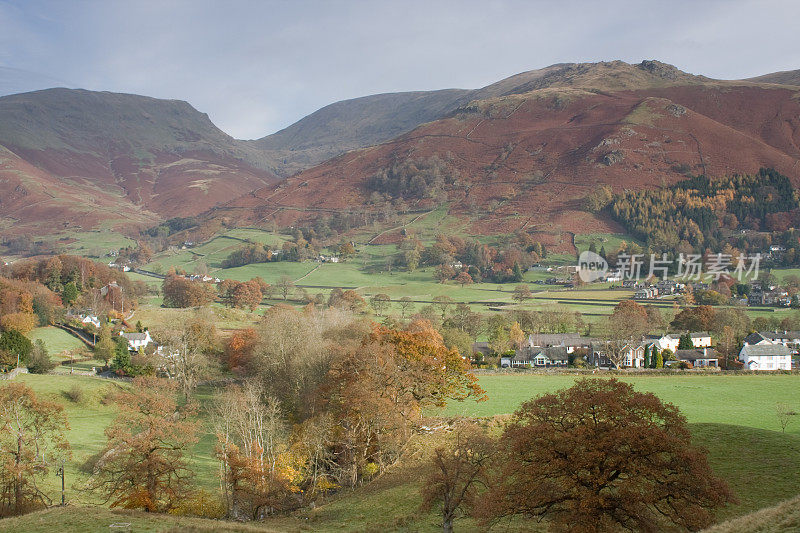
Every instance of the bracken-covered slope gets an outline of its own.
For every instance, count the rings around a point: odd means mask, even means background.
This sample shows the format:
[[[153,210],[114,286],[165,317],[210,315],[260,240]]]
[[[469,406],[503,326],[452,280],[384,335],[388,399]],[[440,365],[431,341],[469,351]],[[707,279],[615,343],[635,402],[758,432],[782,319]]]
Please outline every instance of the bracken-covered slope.
[[[275,181],[274,175],[258,167],[263,156],[251,147],[230,137],[215,127],[207,117],[182,101],[156,99],[134,95],[66,89],[50,89],[0,98],[0,220],[4,231],[46,233],[62,227],[93,227],[104,222],[120,227],[154,223],[160,219],[197,214],[215,205]]]
[[[469,221],[472,233],[502,233],[521,229],[551,236],[560,243],[571,232],[619,231],[612,222],[583,210],[583,199],[595,186],[609,184],[617,191],[627,188],[655,187],[682,179],[686,173],[714,175],[754,171],[763,166],[773,167],[797,182],[800,175],[800,89],[759,83],[717,81],[684,73],[664,63],[649,61],[634,66],[620,62],[560,65],[522,74],[473,93],[479,97],[447,115],[381,145],[350,152],[301,173],[274,187],[267,187],[219,207],[213,215],[235,223],[257,223],[273,220],[285,225],[338,210],[369,209],[376,202],[371,177],[402,162],[423,162],[435,155],[443,161],[449,177],[444,187],[451,215]],[[411,208],[426,209],[441,200],[411,196],[404,199]]]

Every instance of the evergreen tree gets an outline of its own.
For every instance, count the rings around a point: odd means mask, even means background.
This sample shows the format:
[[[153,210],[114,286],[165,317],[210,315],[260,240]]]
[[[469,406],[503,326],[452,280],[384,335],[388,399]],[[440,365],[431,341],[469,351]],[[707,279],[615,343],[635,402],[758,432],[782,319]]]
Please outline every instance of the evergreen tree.
[[[590,252],[597,253],[597,250],[596,245],[594,241],[592,241],[589,246],[588,251]]]
[[[651,347],[652,346],[648,345],[645,347],[644,356],[644,367],[646,368],[650,368],[651,362]]]
[[[71,281],[64,285],[61,297],[65,305],[69,306],[73,304],[77,298],[79,294],[78,288],[74,282]]]
[[[604,247],[605,246],[601,246],[601,248],[599,254],[601,257],[606,258],[606,251]]]
[[[683,350],[689,349],[693,349],[694,345],[690,335],[688,332],[681,335],[679,340],[678,349]]]
[[[663,355],[659,352],[656,349],[655,368],[660,369],[664,367]]]
[[[523,279],[523,273],[521,268],[519,264],[515,262],[513,269],[513,281],[516,282],[521,282]]]

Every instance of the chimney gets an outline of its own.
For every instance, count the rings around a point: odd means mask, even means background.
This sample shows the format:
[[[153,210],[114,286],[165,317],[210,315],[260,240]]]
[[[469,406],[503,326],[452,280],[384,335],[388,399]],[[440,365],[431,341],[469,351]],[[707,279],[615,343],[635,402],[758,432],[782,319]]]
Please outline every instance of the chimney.
[[[707,358],[707,352],[708,348],[706,347],[704,347],[703,350],[703,354],[704,358]]]

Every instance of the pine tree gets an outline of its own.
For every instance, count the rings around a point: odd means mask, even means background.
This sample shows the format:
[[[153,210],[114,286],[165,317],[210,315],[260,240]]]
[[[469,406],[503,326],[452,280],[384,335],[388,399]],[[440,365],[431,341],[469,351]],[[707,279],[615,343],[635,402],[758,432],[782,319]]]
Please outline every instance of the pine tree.
[[[644,356],[644,367],[646,368],[650,368],[651,362],[651,347],[652,346],[648,345],[645,347]]]
[[[604,247],[605,246],[601,246],[601,248],[599,254],[601,257],[606,258],[606,251]]]
[[[664,363],[662,354],[660,352],[656,351],[656,353],[655,368],[660,369],[664,367]]]
[[[588,251],[593,253],[597,253],[597,250],[596,245],[594,241],[592,241],[589,246]]]

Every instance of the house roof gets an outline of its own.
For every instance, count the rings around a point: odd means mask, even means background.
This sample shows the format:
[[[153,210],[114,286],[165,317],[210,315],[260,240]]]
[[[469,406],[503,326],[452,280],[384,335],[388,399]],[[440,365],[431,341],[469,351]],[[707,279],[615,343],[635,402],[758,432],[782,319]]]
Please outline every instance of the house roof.
[[[781,339],[800,339],[800,331],[763,331],[758,333],[761,337],[772,340]]]
[[[762,345],[745,345],[739,354],[752,357],[769,356],[782,356],[791,355],[791,350],[785,346],[780,344],[766,344]]]
[[[704,349],[700,348],[701,349],[690,349],[676,350],[675,355],[678,360],[687,361],[694,361],[698,359],[717,359],[718,357],[716,351],[712,348],[708,348],[704,353]]]
[[[143,341],[148,339],[148,332],[142,333],[135,332],[131,333],[127,333],[123,332],[122,335],[125,338],[130,341]]]
[[[570,333],[544,334],[533,334],[529,335],[528,340],[531,346],[550,346],[568,342],[579,341],[581,337],[580,333],[572,332]]]
[[[764,336],[757,332],[753,332],[746,336],[743,340],[746,345],[754,345],[767,339]]]

